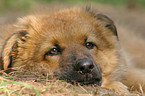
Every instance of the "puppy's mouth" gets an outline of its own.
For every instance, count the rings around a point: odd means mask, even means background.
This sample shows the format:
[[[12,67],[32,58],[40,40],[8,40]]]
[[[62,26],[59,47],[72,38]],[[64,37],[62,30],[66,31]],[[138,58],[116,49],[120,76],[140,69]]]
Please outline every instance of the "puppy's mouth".
[[[64,80],[68,82],[69,83],[75,84],[86,85],[97,85],[101,86],[102,82],[102,76],[96,72],[95,68],[91,73],[81,74],[79,73],[81,72],[75,71],[74,71],[70,69],[68,72],[68,70],[64,70],[66,71],[59,74],[57,73],[55,73],[55,76],[60,80]]]
[[[102,82],[102,78],[100,78],[96,77],[91,74],[77,75],[75,73],[76,77],[71,78],[73,79],[68,78],[70,79],[58,78],[61,79],[62,79],[73,84],[76,83],[74,84],[87,85],[97,85],[101,86]],[[72,76],[73,76],[73,75],[72,74]]]
[[[82,85],[97,85],[101,86],[102,80],[102,78],[93,77],[93,75],[91,74],[84,74],[84,79],[76,82],[80,83]]]

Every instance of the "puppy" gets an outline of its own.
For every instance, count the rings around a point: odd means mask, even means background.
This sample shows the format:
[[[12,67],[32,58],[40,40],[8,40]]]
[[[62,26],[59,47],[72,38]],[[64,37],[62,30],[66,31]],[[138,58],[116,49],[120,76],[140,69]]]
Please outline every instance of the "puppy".
[[[126,53],[121,47],[119,43],[119,39],[116,28],[112,20],[105,15],[94,12],[89,9],[73,8],[61,10],[52,14],[34,15],[27,16],[19,19],[17,23],[9,27],[5,27],[5,31],[1,32],[1,41],[3,36],[7,32],[11,33],[1,46],[1,69],[6,70],[9,68],[20,67],[20,70],[37,71],[45,73],[49,72],[53,72],[56,77],[61,80],[65,80],[68,82],[76,82],[85,85],[95,84],[122,94],[129,93],[128,89],[135,85],[135,90],[139,88],[139,84],[141,85],[143,90],[145,91],[145,85],[144,87],[145,79],[145,75],[139,70],[131,66],[131,62],[130,62]],[[137,79],[135,73],[141,74]]]

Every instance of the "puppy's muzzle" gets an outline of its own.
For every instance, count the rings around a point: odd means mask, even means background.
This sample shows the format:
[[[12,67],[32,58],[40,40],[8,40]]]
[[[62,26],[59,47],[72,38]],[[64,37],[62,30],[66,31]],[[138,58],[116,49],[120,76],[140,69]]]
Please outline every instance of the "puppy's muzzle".
[[[78,75],[77,81],[82,84],[85,85],[94,84],[101,85],[102,81],[101,71],[100,70],[95,63],[94,63],[89,59],[88,59],[84,58],[86,59],[77,60],[77,61],[74,65],[74,71],[76,71],[79,75],[80,73],[80,77]],[[79,79],[79,78],[83,77],[83,79]]]

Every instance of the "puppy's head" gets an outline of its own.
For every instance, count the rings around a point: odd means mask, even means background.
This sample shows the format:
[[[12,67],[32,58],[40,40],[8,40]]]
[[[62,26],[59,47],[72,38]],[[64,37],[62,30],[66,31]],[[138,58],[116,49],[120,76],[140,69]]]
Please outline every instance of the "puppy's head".
[[[53,71],[55,76],[60,79],[65,80],[69,82],[77,82],[83,84],[94,84],[101,85],[102,79],[102,75],[108,74],[112,72],[113,68],[115,68],[117,60],[115,48],[116,46],[115,44],[117,40],[117,34],[116,29],[112,21],[107,17],[103,15],[94,13],[89,10],[82,10],[78,8],[74,8],[72,9],[63,10],[48,16],[47,15],[39,16],[29,16],[19,20],[19,22],[16,26],[17,32],[8,39],[3,47],[2,56],[3,68],[6,69],[9,67],[21,67],[27,70],[36,71],[46,72]]]

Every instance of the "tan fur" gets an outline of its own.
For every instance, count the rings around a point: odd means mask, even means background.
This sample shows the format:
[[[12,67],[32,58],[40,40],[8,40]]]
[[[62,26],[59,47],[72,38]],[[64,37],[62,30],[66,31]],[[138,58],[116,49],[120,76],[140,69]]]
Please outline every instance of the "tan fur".
[[[106,28],[104,24],[108,24],[108,21],[101,19],[96,19],[101,17],[96,16],[90,12],[83,10],[79,8],[73,8],[71,9],[66,9],[55,13],[50,15],[37,15],[27,16],[23,18],[19,19],[18,23],[14,24],[12,33],[16,32],[16,34],[9,39],[5,44],[2,55],[2,65],[6,71],[8,66],[9,60],[8,56],[13,52],[14,59],[13,60],[12,67],[22,67],[22,69],[33,71],[47,72],[57,70],[59,67],[59,62],[61,58],[61,55],[53,56],[47,56],[43,61],[43,55],[47,52],[49,48],[55,46],[52,44],[56,42],[64,49],[66,49],[62,56],[67,59],[67,53],[71,50],[75,51],[79,57],[83,54],[79,50],[84,50],[87,52],[89,52],[101,70],[103,80],[102,87],[108,88],[122,94],[128,93],[127,85],[130,88],[135,85],[134,89],[139,89],[139,85],[144,86],[145,79],[144,73],[139,70],[135,68],[129,66],[132,66],[125,51],[121,47],[119,42],[110,29]],[[84,41],[85,36],[89,37],[88,41],[92,41],[99,47],[89,51],[82,47],[81,45]],[[19,44],[15,47],[13,47],[13,44],[17,42]],[[25,31],[29,34],[20,34]],[[145,87],[141,88],[145,91]],[[17,52],[12,51],[15,49]]]

